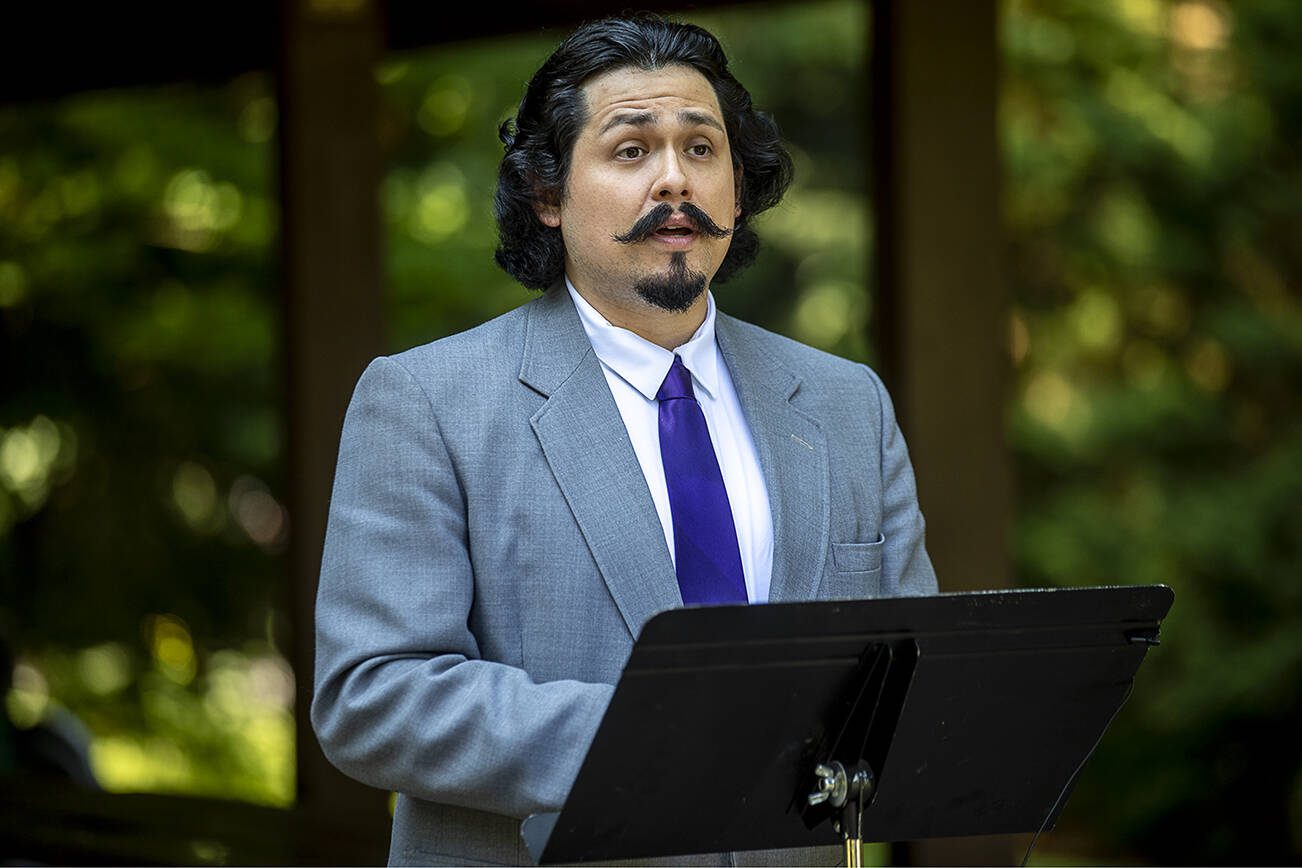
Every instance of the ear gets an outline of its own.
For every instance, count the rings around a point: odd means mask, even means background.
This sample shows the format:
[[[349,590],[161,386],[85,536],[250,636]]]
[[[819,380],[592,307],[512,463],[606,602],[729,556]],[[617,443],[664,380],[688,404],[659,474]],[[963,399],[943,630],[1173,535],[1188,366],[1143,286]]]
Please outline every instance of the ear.
[[[559,205],[545,202],[535,199],[534,204],[534,210],[540,221],[545,225],[551,228],[558,228],[561,224],[561,215]]]
[[[742,213],[741,203],[742,198],[744,173],[739,165],[734,170],[735,205],[734,214],[734,220],[739,219]]]

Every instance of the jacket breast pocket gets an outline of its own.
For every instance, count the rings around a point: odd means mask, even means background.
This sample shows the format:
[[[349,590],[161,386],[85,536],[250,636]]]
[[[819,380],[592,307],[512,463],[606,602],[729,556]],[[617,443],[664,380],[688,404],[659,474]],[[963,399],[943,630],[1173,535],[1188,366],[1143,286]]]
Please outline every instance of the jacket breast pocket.
[[[832,570],[826,577],[825,594],[832,599],[853,599],[876,598],[881,596],[882,556],[885,539],[880,533],[877,542],[856,542],[832,543]]]
[[[865,572],[880,571],[885,538],[880,534],[878,540],[870,543],[832,543],[833,559],[836,572]]]

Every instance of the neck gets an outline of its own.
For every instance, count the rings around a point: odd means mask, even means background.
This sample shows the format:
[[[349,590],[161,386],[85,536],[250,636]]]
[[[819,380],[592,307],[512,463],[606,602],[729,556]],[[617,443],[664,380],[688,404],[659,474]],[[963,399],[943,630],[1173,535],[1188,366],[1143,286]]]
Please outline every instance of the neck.
[[[612,325],[629,330],[646,340],[670,351],[688,342],[704,321],[708,310],[707,294],[703,292],[685,312],[675,312],[662,309],[637,298],[624,301],[589,291],[575,284],[575,290]]]

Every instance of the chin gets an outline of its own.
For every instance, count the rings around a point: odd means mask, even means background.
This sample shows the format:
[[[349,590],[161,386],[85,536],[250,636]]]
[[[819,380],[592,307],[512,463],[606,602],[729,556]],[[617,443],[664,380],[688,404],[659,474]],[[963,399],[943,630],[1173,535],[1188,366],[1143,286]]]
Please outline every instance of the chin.
[[[635,291],[642,300],[655,307],[671,312],[679,313],[688,311],[697,300],[703,295],[709,284],[709,279],[704,272],[694,270],[687,264],[686,253],[678,252],[672,254],[668,270],[643,277],[634,284]]]

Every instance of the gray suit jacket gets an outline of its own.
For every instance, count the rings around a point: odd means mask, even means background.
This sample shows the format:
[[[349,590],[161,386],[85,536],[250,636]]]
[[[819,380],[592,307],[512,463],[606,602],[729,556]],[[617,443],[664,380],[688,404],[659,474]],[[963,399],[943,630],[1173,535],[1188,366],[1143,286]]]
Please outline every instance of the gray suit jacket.
[[[372,362],[358,383],[344,424],[317,600],[316,686],[311,719],[326,754],[343,772],[370,785],[399,792],[390,856],[393,863],[528,863],[518,839],[518,818],[562,805],[641,627],[658,611],[683,605],[651,495],[601,369],[567,293],[561,288],[468,332]],[[772,602],[935,593],[909,459],[888,398],[874,372],[720,314],[715,331],[756,443],[770,498],[774,532]],[[727,863],[729,857],[701,857],[702,863]],[[787,852],[780,859],[814,858]]]

